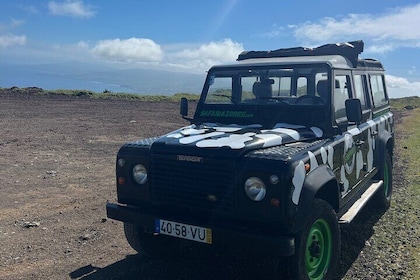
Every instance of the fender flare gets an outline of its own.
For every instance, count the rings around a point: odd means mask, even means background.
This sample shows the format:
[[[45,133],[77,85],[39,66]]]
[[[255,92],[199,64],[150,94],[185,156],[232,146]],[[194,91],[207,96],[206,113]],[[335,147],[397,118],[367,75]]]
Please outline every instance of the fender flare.
[[[336,210],[338,209],[339,185],[336,177],[334,173],[328,165],[323,164],[319,166],[308,174],[305,179],[296,212],[294,225],[293,232],[298,232],[302,230],[305,222],[310,210],[314,198],[318,197],[327,201]]]

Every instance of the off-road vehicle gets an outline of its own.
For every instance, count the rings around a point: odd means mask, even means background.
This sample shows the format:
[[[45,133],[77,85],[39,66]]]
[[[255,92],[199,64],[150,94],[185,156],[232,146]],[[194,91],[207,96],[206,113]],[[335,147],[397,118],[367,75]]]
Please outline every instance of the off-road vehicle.
[[[118,204],[107,204],[107,217],[124,222],[125,235],[130,245],[141,254],[154,257],[163,257],[177,250],[181,244],[189,243],[223,253],[245,252],[250,256],[267,256],[278,257],[288,264],[286,273],[295,279],[333,279],[340,256],[340,224],[351,222],[368,200],[380,207],[387,208],[390,204],[392,189],[392,162],[394,142],[393,114],[390,109],[383,67],[378,60],[358,58],[364,48],[363,40],[348,43],[330,44],[314,48],[293,48],[270,51],[244,51],[233,64],[212,67],[209,71],[193,118],[188,118],[188,103],[186,99],[181,100],[181,115],[192,124],[162,136],[128,143],[119,150],[116,163],[116,175]]]

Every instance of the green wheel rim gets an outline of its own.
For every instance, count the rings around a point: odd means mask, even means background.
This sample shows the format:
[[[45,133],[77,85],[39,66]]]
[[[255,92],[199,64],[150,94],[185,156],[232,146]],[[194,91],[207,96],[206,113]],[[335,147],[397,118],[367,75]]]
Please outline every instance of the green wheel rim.
[[[314,280],[322,279],[326,273],[328,269],[331,260],[333,243],[331,229],[329,223],[324,219],[318,219],[312,226],[309,232],[308,238],[306,244],[305,261],[306,265],[306,269],[309,279]]]
[[[385,163],[384,166],[384,175],[383,173],[384,178],[383,179],[385,197],[388,197],[389,191],[389,173],[388,164]]]

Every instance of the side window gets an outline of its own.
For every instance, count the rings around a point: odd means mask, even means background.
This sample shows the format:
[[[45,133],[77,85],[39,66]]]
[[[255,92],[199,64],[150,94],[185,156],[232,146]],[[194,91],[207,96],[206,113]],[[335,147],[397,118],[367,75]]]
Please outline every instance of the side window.
[[[280,77],[279,82],[279,96],[284,96],[288,97],[291,96],[291,87],[292,81],[291,77]]]
[[[304,96],[302,95],[307,95],[307,87],[308,83],[307,81],[307,77],[299,77],[297,81],[297,97]]]
[[[377,107],[388,104],[388,101],[384,86],[384,80],[383,75],[371,75],[370,78],[370,83],[374,106]]]
[[[335,120],[346,117],[345,101],[349,98],[350,86],[350,76],[348,75],[336,75],[335,78],[335,84],[333,94],[334,103],[335,115]]]
[[[355,93],[354,97],[360,100],[362,106],[362,110],[363,110],[367,109],[365,97],[365,88],[366,90],[365,83],[365,77],[361,75],[355,75],[354,78],[354,89]]]

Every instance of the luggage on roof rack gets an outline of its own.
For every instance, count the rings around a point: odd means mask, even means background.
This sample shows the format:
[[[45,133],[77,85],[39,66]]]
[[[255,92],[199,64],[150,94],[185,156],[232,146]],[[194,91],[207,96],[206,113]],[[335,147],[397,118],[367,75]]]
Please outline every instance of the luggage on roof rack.
[[[347,42],[342,43],[330,44],[323,45],[315,48],[299,47],[278,49],[270,51],[245,51],[238,55],[237,61],[239,61],[254,58],[265,58],[282,57],[305,56],[333,55],[340,55],[350,60],[354,67],[358,66],[357,65],[358,59],[358,55],[362,53],[364,48],[364,43],[362,40]]]

